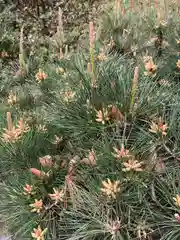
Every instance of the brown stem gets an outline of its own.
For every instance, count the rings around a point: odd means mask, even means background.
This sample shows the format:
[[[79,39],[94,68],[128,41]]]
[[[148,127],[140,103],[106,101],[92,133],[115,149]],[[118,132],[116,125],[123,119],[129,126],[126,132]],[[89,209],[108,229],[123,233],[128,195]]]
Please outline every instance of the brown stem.
[[[9,112],[7,112],[7,122],[8,130],[11,131],[13,126],[12,122],[11,113]]]
[[[176,159],[177,159],[176,155],[172,152],[171,151],[166,145],[164,142],[163,145],[165,149],[170,155]]]

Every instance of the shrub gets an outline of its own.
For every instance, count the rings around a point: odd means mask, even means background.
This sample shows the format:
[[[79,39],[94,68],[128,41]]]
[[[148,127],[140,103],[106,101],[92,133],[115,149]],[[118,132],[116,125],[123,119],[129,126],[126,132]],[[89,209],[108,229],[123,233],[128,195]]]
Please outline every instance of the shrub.
[[[179,212],[180,200],[178,171],[179,165],[179,134],[180,130],[179,121],[179,76],[180,72],[179,59],[179,20],[176,16],[177,12],[171,12],[172,16],[164,26],[152,17],[152,12],[137,16],[136,12],[127,11],[125,15],[118,14],[118,18],[111,13],[108,22],[104,21],[104,27],[99,37],[94,38],[94,24],[90,22],[90,50],[66,54],[57,58],[52,54],[57,51],[50,45],[38,50],[36,54],[28,57],[24,55],[25,68],[21,67],[19,59],[18,65],[20,71],[15,73],[2,61],[1,112],[1,192],[0,213],[7,224],[9,230],[16,239],[86,239],[179,239]],[[155,38],[154,45],[149,47],[146,43]],[[173,27],[173,33],[169,34],[169,30]],[[168,42],[164,48],[163,41]]]

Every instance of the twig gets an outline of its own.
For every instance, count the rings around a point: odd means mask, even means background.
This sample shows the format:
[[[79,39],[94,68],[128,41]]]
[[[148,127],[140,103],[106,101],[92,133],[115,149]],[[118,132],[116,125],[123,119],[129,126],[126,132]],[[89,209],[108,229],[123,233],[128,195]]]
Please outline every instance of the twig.
[[[165,149],[170,155],[176,159],[177,159],[176,155],[172,152],[171,151],[166,145],[164,142],[163,145]]]
[[[25,9],[30,16],[38,21],[39,20],[38,17],[37,17],[31,13],[29,9],[27,8]]]
[[[127,129],[127,123],[125,121],[124,126],[122,138],[123,145],[125,141],[126,127]]]

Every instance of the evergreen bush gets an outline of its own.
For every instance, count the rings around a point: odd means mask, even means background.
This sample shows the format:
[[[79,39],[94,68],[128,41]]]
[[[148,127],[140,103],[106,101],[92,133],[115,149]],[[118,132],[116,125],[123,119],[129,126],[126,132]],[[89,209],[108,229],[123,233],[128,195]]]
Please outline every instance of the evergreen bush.
[[[0,170],[1,182],[0,186],[1,192],[0,213],[14,239],[30,239],[43,240],[68,239],[72,240],[83,239],[128,239],[155,239],[178,240],[180,235],[180,197],[179,174],[180,146],[179,136],[180,130],[180,81],[180,34],[179,9],[171,6],[165,20],[156,16],[160,13],[151,7],[139,14],[131,8],[122,14],[117,5],[115,10],[110,8],[108,15],[104,15],[99,34],[95,34],[94,23],[90,22],[89,50],[85,49],[73,53],[66,51],[64,44],[57,50],[50,38],[36,50],[34,54],[29,54],[34,47],[29,44],[27,53],[25,40],[27,36],[22,27],[17,44],[16,55],[11,59],[6,51],[13,48],[14,40],[6,50],[3,39],[0,44],[1,54],[0,67],[1,84],[0,93],[1,101],[0,116],[1,132],[0,149],[1,153]],[[18,32],[12,31],[13,36]]]

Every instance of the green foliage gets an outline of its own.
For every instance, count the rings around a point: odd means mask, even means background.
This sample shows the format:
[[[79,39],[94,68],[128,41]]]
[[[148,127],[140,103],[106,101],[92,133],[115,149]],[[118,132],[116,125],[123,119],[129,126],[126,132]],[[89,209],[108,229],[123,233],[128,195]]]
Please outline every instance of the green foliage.
[[[4,25],[0,49],[9,53],[11,48],[15,52],[14,57],[1,55],[0,119],[1,131],[0,147],[1,157],[0,167],[1,181],[0,187],[1,191],[0,213],[14,239],[32,239],[33,230],[40,226],[42,230],[48,228],[44,236],[47,240],[64,239],[74,240],[79,239],[118,239],[122,240],[137,239],[164,239],[168,240],[179,239],[180,231],[180,218],[179,213],[180,201],[179,176],[178,172],[180,148],[179,140],[180,132],[180,100],[179,87],[180,67],[178,63],[179,55],[179,19],[176,12],[171,12],[171,17],[165,25],[157,24],[155,12],[152,8],[150,12],[139,14],[128,11],[123,17],[120,13],[118,18],[111,12],[105,20],[100,37],[96,39],[94,51],[95,55],[94,61],[95,65],[93,75],[89,67],[90,55],[86,50],[56,57],[57,50],[49,37],[35,44],[28,42],[21,44],[26,70],[22,69],[17,59],[19,52],[19,44],[17,40],[17,49],[11,44],[15,41],[4,38],[6,31],[11,31],[8,38],[19,34],[12,25],[12,31]],[[9,27],[12,21],[7,13],[11,8],[4,7],[1,17]],[[164,47],[163,42],[149,46],[146,44],[154,38],[159,40],[161,36],[169,44]],[[42,205],[33,212],[32,204],[41,200]],[[111,38],[113,42],[113,48],[108,44]],[[38,36],[45,36],[40,31]],[[6,49],[5,42],[9,44]]]

